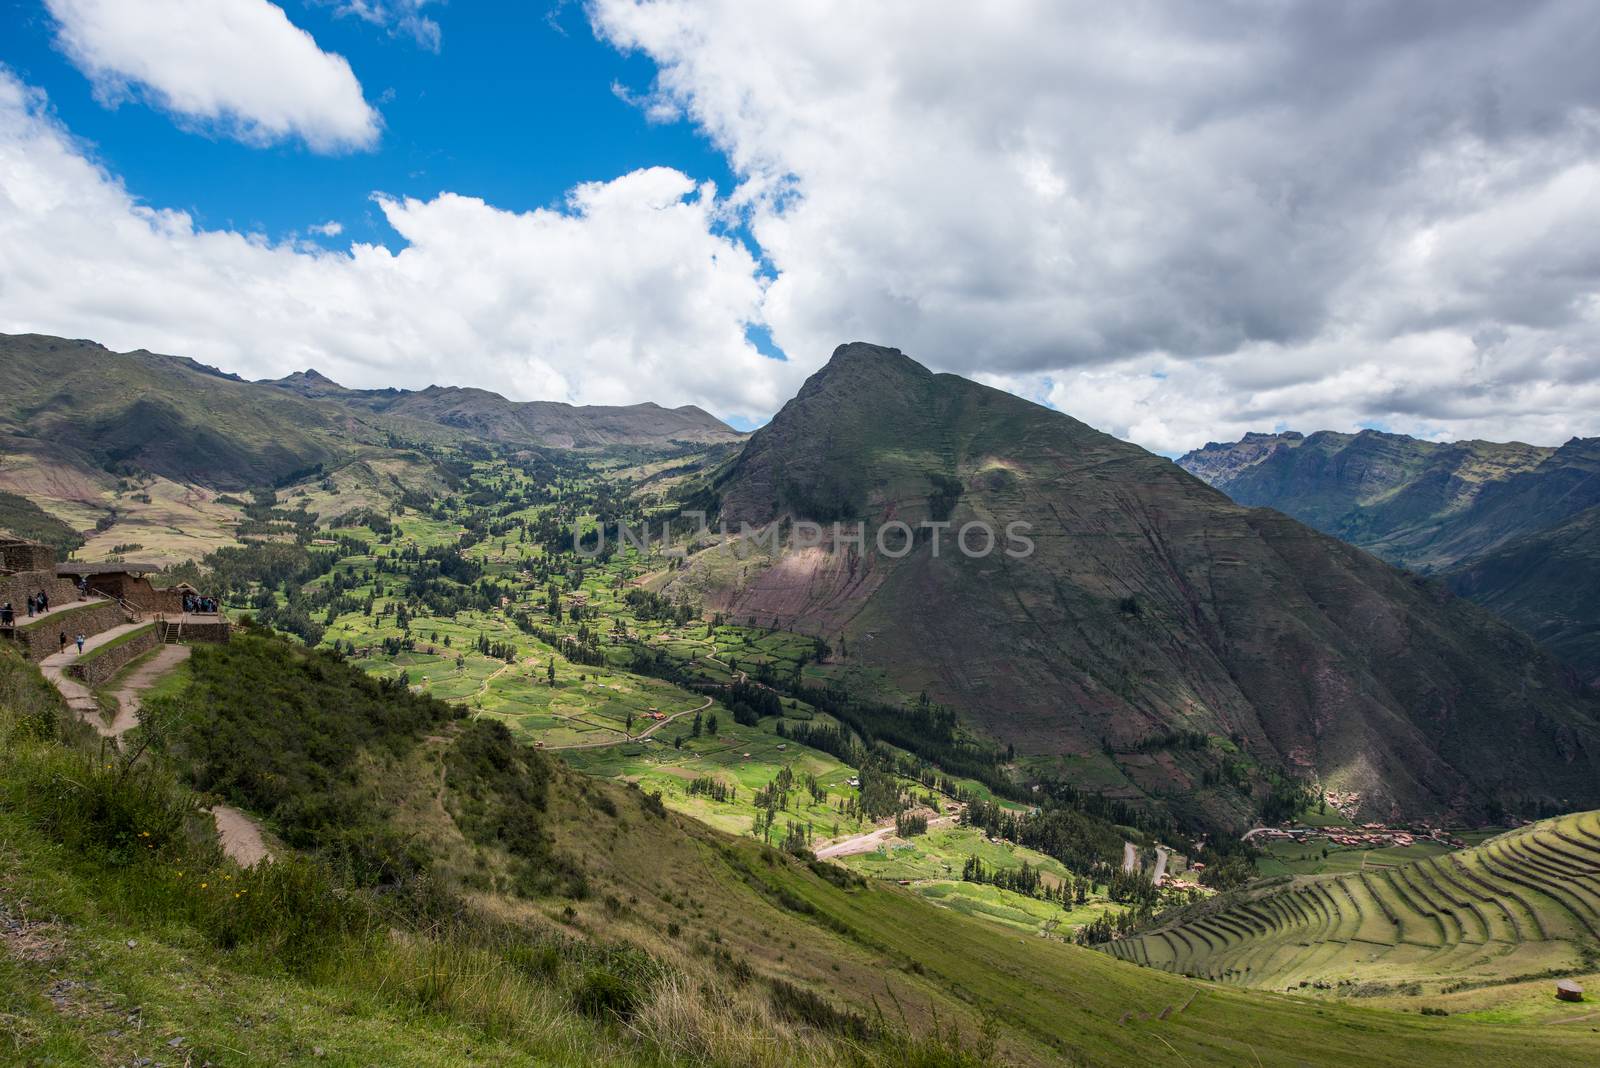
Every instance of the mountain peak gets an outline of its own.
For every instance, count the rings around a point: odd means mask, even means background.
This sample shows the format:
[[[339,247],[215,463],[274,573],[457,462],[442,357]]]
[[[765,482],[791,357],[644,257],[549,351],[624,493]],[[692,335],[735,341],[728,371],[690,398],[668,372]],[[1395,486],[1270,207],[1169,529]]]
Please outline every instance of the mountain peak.
[[[864,342],[850,342],[839,345],[834,351],[825,369],[829,371],[887,371],[927,376],[933,374],[928,369],[896,348]]]

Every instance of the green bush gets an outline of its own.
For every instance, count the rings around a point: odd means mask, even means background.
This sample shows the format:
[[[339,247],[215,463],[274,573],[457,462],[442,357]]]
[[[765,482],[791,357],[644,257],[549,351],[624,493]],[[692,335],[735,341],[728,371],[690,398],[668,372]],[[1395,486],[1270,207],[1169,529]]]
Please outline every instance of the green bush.
[[[127,866],[183,846],[183,828],[196,808],[179,794],[171,777],[144,765],[129,767],[119,758],[107,761],[66,748],[40,748],[7,775],[4,784],[7,807],[26,813],[38,831],[92,863],[109,867]]]
[[[189,878],[203,906],[199,911],[199,924],[221,949],[251,948],[262,960],[273,961],[295,975],[308,976],[378,930],[377,918],[364,897],[345,893],[327,867],[307,858],[291,856],[260,864],[235,876],[231,871],[212,871],[207,878]]]
[[[572,993],[572,1004],[575,1010],[592,1018],[628,1020],[636,1014],[644,998],[644,991],[641,985],[631,977],[617,974],[602,968],[594,968],[587,973]]]

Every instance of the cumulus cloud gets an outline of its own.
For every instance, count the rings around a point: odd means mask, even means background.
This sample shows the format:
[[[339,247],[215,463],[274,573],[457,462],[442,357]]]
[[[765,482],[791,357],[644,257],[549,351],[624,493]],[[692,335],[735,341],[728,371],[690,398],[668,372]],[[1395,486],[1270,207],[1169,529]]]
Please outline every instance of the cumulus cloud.
[[[986,376],[1151,447],[1173,452],[1250,428],[1379,425],[1430,436],[1514,436],[1546,443],[1600,428],[1600,72],[1592,8],[1578,0],[1527,5],[1427,2],[1393,5],[1139,3],[1113,6],[1018,0],[980,6],[905,0],[774,5],[725,0],[592,0],[595,31],[622,49],[649,54],[660,70],[647,100],[667,100],[713,137],[742,181],[734,194],[775,274],[763,310],[778,345],[812,367],[842,338],[891,343],[942,369]]]
[[[322,51],[309,33],[293,25],[280,6],[259,0],[45,0],[57,23],[60,49],[94,82],[99,98],[109,105],[138,94],[184,123],[259,145],[299,138],[315,152],[333,152],[369,148],[380,140],[380,116],[365,100],[359,83],[345,58]]]
[[[764,284],[749,251],[720,232],[721,204],[714,189],[667,168],[651,168],[574,188],[560,207],[517,213],[449,192],[427,200],[377,196],[376,205],[405,244],[398,252],[358,242],[341,251],[198,227],[187,213],[145,206],[89,159],[49,115],[46,100],[0,68],[0,332],[32,331],[93,338],[117,349],[143,348],[187,355],[254,377],[274,377],[309,366],[353,386],[460,384],[493,388],[517,399],[555,399],[586,403],[694,403],[730,416],[758,416],[775,408],[795,384],[745,338],[745,329],[759,317]]]

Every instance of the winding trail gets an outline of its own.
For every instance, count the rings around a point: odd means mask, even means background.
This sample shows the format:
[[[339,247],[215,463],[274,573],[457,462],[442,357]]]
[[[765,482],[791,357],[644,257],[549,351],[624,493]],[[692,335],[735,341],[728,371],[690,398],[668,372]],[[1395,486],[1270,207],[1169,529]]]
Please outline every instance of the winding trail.
[[[66,669],[82,655],[145,625],[141,623],[125,623],[86,638],[81,655],[70,639],[63,651],[45,657],[39,664],[41,672],[58,690],[70,708],[99,732],[102,736],[111,737],[109,725],[105,723],[99,703],[91,690],[80,682],[65,675]]]
[[[138,722],[141,694],[189,657],[192,648],[184,645],[165,645],[146,661],[127,673],[115,693],[118,709],[110,724],[106,722],[98,701],[89,689],[76,680],[66,677],[64,669],[78,657],[74,644],[68,650],[45,658],[40,664],[41,672],[59,690],[69,706],[104,737],[117,741]],[[244,869],[271,858],[258,823],[244,813],[228,806],[218,805],[210,810],[224,854]],[[85,641],[85,652],[143,624],[129,624],[111,629]]]
[[[117,704],[117,712],[108,727],[99,728],[103,736],[120,739],[122,735],[138,724],[138,715],[141,705],[141,695],[159,679],[189,658],[191,647],[184,645],[162,645],[154,655],[128,672],[121,685],[113,694]]]

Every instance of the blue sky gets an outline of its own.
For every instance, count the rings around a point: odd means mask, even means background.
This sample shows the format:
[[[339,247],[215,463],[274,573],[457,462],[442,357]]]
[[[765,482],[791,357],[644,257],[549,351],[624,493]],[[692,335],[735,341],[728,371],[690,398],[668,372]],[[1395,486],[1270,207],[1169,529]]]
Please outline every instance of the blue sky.
[[[165,112],[135,98],[109,109],[96,100],[89,80],[55,46],[55,23],[39,0],[3,0],[0,57],[26,83],[44,89],[62,122],[144,201],[190,211],[203,226],[259,232],[277,240],[331,220],[346,228],[337,239],[305,234],[335,248],[359,239],[398,247],[401,242],[369,200],[372,192],[427,198],[447,190],[517,211],[555,204],[579,182],[608,179],[641,167],[669,166],[726,190],[734,184],[724,159],[688,122],[655,123],[612,91],[614,83],[643,94],[656,71],[649,57],[625,54],[597,40],[578,4],[543,1],[432,5],[424,10],[441,28],[441,46],[436,53],[407,37],[341,12],[337,4],[285,0],[281,7],[326,50],[344,56],[383,119],[384,131],[376,149],[319,155],[295,141],[263,148],[182,128]]]

